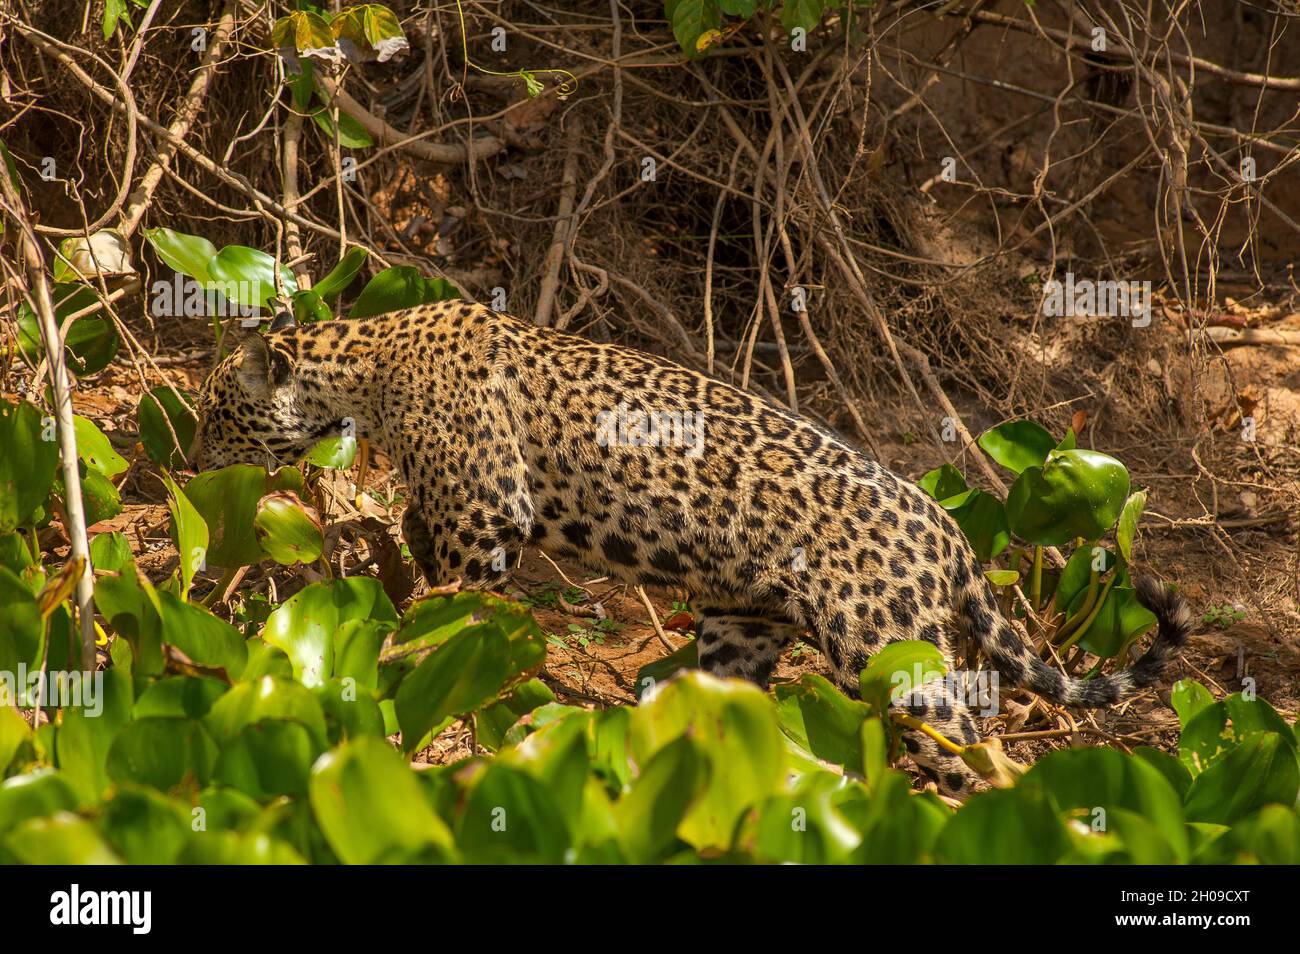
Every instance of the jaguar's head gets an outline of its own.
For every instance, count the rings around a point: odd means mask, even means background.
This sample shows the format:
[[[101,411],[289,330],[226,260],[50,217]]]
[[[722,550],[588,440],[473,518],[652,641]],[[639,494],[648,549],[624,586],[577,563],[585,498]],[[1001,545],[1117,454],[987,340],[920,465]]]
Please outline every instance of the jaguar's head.
[[[215,367],[202,386],[197,405],[198,426],[188,460],[197,471],[244,463],[271,467],[298,462],[324,436],[338,432],[339,422],[315,396],[315,388],[296,373],[295,331],[265,335],[253,334]]]

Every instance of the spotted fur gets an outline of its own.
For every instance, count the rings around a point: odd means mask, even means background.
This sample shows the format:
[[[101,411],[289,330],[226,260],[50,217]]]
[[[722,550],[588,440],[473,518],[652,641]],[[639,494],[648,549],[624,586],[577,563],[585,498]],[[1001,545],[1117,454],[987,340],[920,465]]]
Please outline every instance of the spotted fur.
[[[1190,616],[1180,597],[1149,580],[1138,584],[1138,597],[1160,620],[1154,644],[1134,666],[1111,675],[1086,681],[1066,676],[1037,657],[1019,624],[1005,619],[960,528],[929,496],[817,425],[743,391],[655,356],[539,328],[478,305],[451,301],[364,320],[333,321],[253,336],[214,370],[201,393],[196,466],[291,462],[352,420],[358,433],[384,448],[402,472],[410,497],[402,528],[411,553],[432,585],[458,578],[473,586],[498,584],[528,543],[628,582],[677,586],[693,593],[701,667],[716,674],[740,676],[765,685],[784,648],[801,633],[812,631],[843,689],[852,692],[869,655],[893,640],[927,639],[951,661],[956,636],[970,635],[1006,679],[1062,704],[1099,707],[1155,682],[1188,633]],[[653,443],[610,440],[609,415],[622,403],[632,411],[702,415],[699,442]],[[961,793],[977,782],[960,761],[919,733],[904,738],[915,762],[947,792]],[[965,703],[928,692],[912,709],[948,736],[969,743],[978,737]]]

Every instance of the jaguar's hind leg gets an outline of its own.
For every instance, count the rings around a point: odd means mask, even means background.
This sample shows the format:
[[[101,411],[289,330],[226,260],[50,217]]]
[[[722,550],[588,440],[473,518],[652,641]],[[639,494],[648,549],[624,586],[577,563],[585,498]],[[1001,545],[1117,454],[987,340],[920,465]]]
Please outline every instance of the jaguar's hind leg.
[[[782,652],[802,632],[800,627],[779,619],[759,608],[718,607],[705,604],[695,607],[697,642],[700,668],[715,676],[744,678],[765,688]]]

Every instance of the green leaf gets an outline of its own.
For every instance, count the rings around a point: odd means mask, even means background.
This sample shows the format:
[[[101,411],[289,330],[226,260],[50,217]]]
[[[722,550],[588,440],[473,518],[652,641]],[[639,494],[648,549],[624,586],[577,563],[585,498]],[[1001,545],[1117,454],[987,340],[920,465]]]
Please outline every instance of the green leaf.
[[[1030,865],[1053,864],[1071,848],[1068,833],[1048,794],[1037,787],[1017,787],[1010,789],[993,789],[974,795],[951,819],[941,832],[937,842],[937,850],[943,862],[953,864],[1011,864]]]
[[[347,113],[340,111],[338,115],[338,140],[341,147],[351,149],[359,149],[368,148],[374,145],[374,141],[368,130],[359,122]],[[322,132],[329,143],[334,142],[334,123],[331,111],[324,106],[313,111],[310,115]]]
[[[1300,786],[1300,766],[1297,762],[1295,742],[1270,731],[1238,744],[1194,778],[1184,801],[1188,820],[1230,825],[1266,805],[1275,804],[1290,807],[1294,805]]]
[[[90,467],[105,477],[111,478],[124,472],[128,467],[127,461],[114,450],[109,440],[93,422],[79,415],[74,415],[74,429],[79,458]]]
[[[243,246],[224,246],[208,264],[208,270],[211,280],[228,300],[242,305],[268,307],[272,298],[278,295],[275,278],[275,258],[259,250]],[[291,270],[281,264],[280,275],[286,296],[298,291],[296,280]]]
[[[179,395],[170,387],[160,386],[142,395],[137,410],[138,427],[141,441],[150,460],[167,470],[174,470],[184,466],[187,454],[193,442],[197,424],[195,413],[185,397]]]
[[[367,250],[361,247],[354,247],[348,251],[332,270],[314,285],[313,289],[324,301],[332,301],[350,285],[370,255]]]
[[[384,740],[365,737],[355,739],[320,757],[313,768],[309,788],[311,806],[322,833],[340,860],[347,864],[370,864],[402,861],[429,851],[449,852],[452,842],[450,831],[424,799],[414,773]]]
[[[291,308],[295,321],[300,324],[310,324],[315,322],[332,320],[333,315],[329,307],[315,289],[295,292],[291,297]]]
[[[943,655],[933,643],[917,640],[892,642],[871,656],[859,677],[862,701],[873,707],[876,714],[885,715],[893,699],[903,699],[932,679],[945,674],[947,670]]]
[[[820,24],[824,9],[825,0],[783,0],[781,12],[781,22],[788,33],[799,27],[806,32],[810,32]]]
[[[1114,524],[1120,513],[1129,491],[1129,476],[1125,467],[1114,458],[1091,450],[1052,451],[1043,467],[1033,466],[1024,470],[1009,492],[1006,507],[1011,530],[1031,543],[1046,546],[1059,546],[1077,537],[1090,541],[1096,540]]]
[[[133,717],[162,716],[200,719],[208,714],[213,704],[231,687],[210,677],[182,676],[171,676],[152,682],[137,700],[132,711]]]
[[[107,865],[120,864],[121,860],[103,840],[90,823],[68,812],[60,812],[47,818],[32,819],[15,828],[5,840],[6,846],[21,863],[35,865]]]
[[[842,789],[842,779],[828,772],[816,772],[805,775],[800,779],[794,792],[772,796],[758,808],[751,832],[742,832],[739,839],[746,847],[752,842],[754,855],[764,861],[784,863],[813,864],[844,863],[863,838],[834,806],[834,799]]]
[[[810,673],[803,676],[798,683],[776,686],[777,713],[782,731],[806,750],[824,761],[844,766],[856,771],[863,761],[861,727],[869,712],[868,705],[850,699],[823,677]]]
[[[1156,625],[1157,620],[1153,613],[1140,603],[1133,588],[1124,586],[1112,586],[1106,595],[1105,599],[1078,645],[1104,659],[1118,656],[1135,639]],[[1078,611],[1086,594],[1081,593],[1070,608],[1071,615]]]
[[[99,522],[110,519],[123,511],[120,494],[112,482],[97,471],[87,468],[85,464],[79,463],[82,503],[87,526],[92,527]],[[56,481],[55,492],[56,496],[67,500],[61,473]]]
[[[240,833],[228,831],[212,831],[204,834],[202,838],[191,839],[177,858],[177,864],[213,866],[252,865],[271,865],[280,866],[305,864],[304,860],[293,847],[280,840],[261,832]]]
[[[108,753],[106,768],[108,776],[119,784],[131,782],[152,787],[164,792],[181,789],[194,791],[206,785],[218,755],[217,746],[199,721],[184,718],[148,717],[131,721],[116,736]]]
[[[63,332],[65,345],[65,361],[76,376],[83,377],[98,372],[107,366],[117,353],[121,340],[114,322],[101,312],[85,315],[78,319]],[[83,283],[57,283],[52,290],[57,321],[62,329],[70,316],[98,302],[95,290]],[[18,344],[22,351],[33,360],[44,358],[45,352],[37,316],[24,300],[18,311]]]
[[[428,732],[446,718],[474,710],[497,695],[510,672],[510,648],[508,639],[496,625],[471,626],[458,633],[422,661],[418,667],[403,680],[395,698],[395,708],[406,752],[414,751]]]
[[[1261,699],[1244,699],[1239,692],[1223,700],[1206,705],[1199,699],[1190,700],[1196,711],[1190,713],[1179,740],[1179,757],[1194,777],[1207,769],[1221,758],[1234,746],[1270,734],[1276,734],[1294,749],[1296,742],[1294,731],[1270,705]]]
[[[929,472],[917,481],[917,485],[936,500],[941,501],[963,494],[969,489],[964,477],[958,469],[949,464],[945,464]]]
[[[1056,440],[1041,426],[1029,420],[1019,420],[998,425],[984,432],[978,439],[978,445],[997,462],[1010,471],[1020,474],[1031,467],[1043,465],[1049,455],[1057,446]]]
[[[1132,562],[1132,546],[1136,533],[1138,522],[1145,506],[1147,496],[1145,491],[1139,491],[1129,496],[1125,503],[1119,518],[1117,530],[1117,540],[1118,546],[1126,562]]]
[[[556,864],[562,861],[569,846],[568,830],[556,799],[544,785],[525,772],[504,764],[496,763],[488,766],[476,779],[464,812],[458,820],[456,829],[457,843],[469,861],[476,863],[500,863],[504,861]]]
[[[55,756],[64,776],[76,789],[84,802],[91,803],[99,799],[109,786],[110,778],[106,765],[111,748],[118,733],[131,719],[133,691],[130,675],[113,667],[81,686],[82,704],[64,708],[55,742]]]
[[[1059,807],[1066,811],[1082,809],[1092,813],[1099,808],[1110,814],[1116,807],[1132,811],[1148,821],[1180,860],[1186,861],[1190,849],[1184,823],[1181,797],[1158,769],[1144,761],[1105,748],[1088,748],[1057,751],[1049,754],[1034,764],[1018,783],[1018,787],[1038,786],[1050,793]],[[1086,825],[1093,819],[1084,818]]]
[[[305,460],[309,463],[322,468],[345,469],[352,466],[355,459],[357,448],[356,438],[352,436],[339,436],[321,439],[306,456]]]
[[[172,516],[172,534],[179,556],[181,580],[181,593],[183,598],[187,596],[194,576],[205,565],[209,546],[209,529],[208,524],[185,492],[180,489],[168,474],[164,473],[163,480],[169,492],[168,506]]]
[[[223,670],[232,680],[240,678],[247,661],[247,650],[243,637],[237,629],[203,608],[185,602],[170,592],[158,592],[163,641],[179,649],[196,665],[207,668]]]
[[[459,298],[460,292],[454,285],[440,278],[426,279],[412,266],[397,266],[383,270],[368,282],[361,292],[349,313],[350,318],[368,317],[428,303]]]
[[[712,0],[679,0],[670,15],[673,31],[682,49],[690,56],[696,55],[698,39],[704,34],[721,26],[721,14],[717,3]]]
[[[735,825],[743,812],[780,790],[786,778],[786,753],[775,711],[761,691],[753,685],[735,680],[720,680],[699,671],[688,671],[663,684],[633,712],[629,737],[634,760],[639,766],[648,766],[653,755],[687,732],[709,760],[712,769],[706,789],[678,827],[678,835],[696,848],[728,848]]]
[[[324,49],[334,46],[334,35],[328,22],[317,13],[307,10],[297,10],[279,18],[273,24],[271,37],[273,46],[277,48],[292,48],[300,52],[311,49]]]
[[[1006,509],[1001,501],[991,494],[977,489],[964,494],[964,502],[955,509],[950,509],[951,515],[961,528],[981,562],[989,562],[1006,548],[1010,541],[1010,531]],[[948,509],[950,503],[963,497],[943,501],[941,505]]]
[[[531,679],[522,684],[502,700],[475,713],[475,727],[477,741],[490,751],[497,751],[504,743],[507,732],[524,716],[541,706],[555,701],[555,694],[539,679]]]
[[[29,669],[38,668],[43,629],[40,610],[31,588],[18,576],[7,568],[0,567],[0,672],[16,673],[21,663]],[[16,687],[17,691],[25,698],[25,687]]]
[[[259,502],[269,493],[286,490],[302,493],[302,474],[294,467],[282,467],[270,475],[262,466],[239,464],[198,474],[186,484],[185,492],[207,524],[211,535],[207,557],[211,564],[224,567],[234,567],[257,564],[265,554],[256,534],[254,522]]]
[[[129,542],[123,533],[115,531],[96,534],[90,541],[90,552],[91,562],[96,571],[105,571],[120,572],[133,558]]]
[[[1020,574],[1017,570],[1001,569],[991,569],[984,572],[985,577],[995,586],[1011,586],[1018,582],[1020,578]]]
[[[263,676],[254,681],[241,682],[223,695],[213,704],[204,722],[220,746],[226,746],[248,726],[267,720],[285,720],[295,722],[307,729],[318,753],[326,748],[326,724],[320,704],[311,691],[294,681],[274,676]]]
[[[152,789],[128,784],[118,790],[102,804],[98,827],[113,849],[129,864],[171,865],[191,836],[192,818],[189,807]]]
[[[2,778],[22,746],[31,736],[30,728],[14,706],[6,703],[0,705],[0,778]]]
[[[46,499],[53,485],[59,461],[59,451],[53,423],[46,429],[39,409],[25,401],[15,405],[0,399],[0,446],[5,450],[0,456],[0,533],[11,531],[30,522]]]
[[[0,836],[28,819],[48,816],[64,810],[74,810],[78,805],[78,796],[72,784],[60,773],[50,769],[39,769],[34,772],[5,780],[0,786]]]
[[[264,552],[280,565],[293,565],[299,563],[312,563],[321,557],[324,544],[323,533],[319,518],[305,507],[295,494],[287,492],[278,492],[266,495],[258,502],[254,519],[255,533]]]
[[[335,632],[350,620],[376,620],[396,628],[398,615],[378,579],[359,576],[311,584],[300,591],[270,614],[262,635],[264,641],[283,650],[292,663],[295,677],[307,687],[320,686],[335,669],[334,648]]]
[[[1185,730],[1191,721],[1198,713],[1215,703],[1214,697],[1206,687],[1194,679],[1182,679],[1175,683],[1171,692],[1171,704],[1179,718],[1181,729]]]
[[[615,805],[615,816],[622,845],[631,863],[650,863],[661,860],[669,848],[678,844],[677,830],[691,807],[704,792],[709,782],[710,760],[687,735],[666,744],[653,755],[628,792]]]
[[[146,239],[164,264],[183,275],[188,276],[206,285],[212,280],[208,265],[217,255],[217,248],[205,238],[178,232],[167,228],[145,228],[143,232]]]
[[[238,789],[251,797],[264,800],[280,796],[306,795],[308,788],[308,779],[317,753],[309,732],[302,725],[287,721],[265,720],[244,727],[236,737],[223,746],[213,776],[216,782]]]

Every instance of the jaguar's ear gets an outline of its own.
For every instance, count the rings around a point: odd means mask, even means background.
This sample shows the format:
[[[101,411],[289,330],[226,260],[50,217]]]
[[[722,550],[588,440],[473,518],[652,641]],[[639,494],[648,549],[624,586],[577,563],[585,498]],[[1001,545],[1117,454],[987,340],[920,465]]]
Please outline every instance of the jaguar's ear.
[[[291,371],[289,360],[282,352],[270,347],[260,334],[252,334],[239,346],[242,357],[239,369],[239,379],[245,390],[252,396],[261,397],[288,384]]]
[[[297,325],[295,314],[290,310],[280,310],[274,317],[268,328],[268,332],[274,332],[290,328],[295,328]]]

